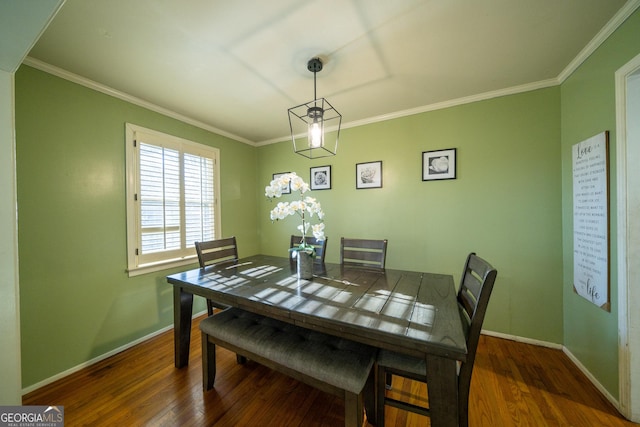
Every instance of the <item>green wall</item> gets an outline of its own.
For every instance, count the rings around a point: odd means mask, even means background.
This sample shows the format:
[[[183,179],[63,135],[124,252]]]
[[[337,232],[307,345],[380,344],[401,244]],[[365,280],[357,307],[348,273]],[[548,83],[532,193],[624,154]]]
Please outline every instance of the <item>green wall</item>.
[[[554,87],[416,115],[345,130],[341,134],[338,156],[310,161],[294,154],[289,142],[259,147],[259,177],[263,188],[276,172],[294,171],[309,181],[310,167],[330,164],[332,168],[332,189],[310,192],[322,203],[328,239],[327,261],[338,261],[340,236],[389,239],[387,262],[388,268],[406,268],[453,274],[458,281],[466,255],[472,250],[491,261],[499,272],[484,328],[494,331],[562,344],[562,281],[560,157],[560,88]],[[290,233],[295,233],[298,224],[293,216],[272,224],[268,213],[274,204],[262,196],[259,220],[259,231],[263,249],[270,254],[285,255]],[[422,151],[457,148],[457,179],[444,181],[421,181]],[[383,160],[383,189],[355,189],[355,163]]]
[[[640,52],[640,12],[636,12],[603,43],[561,87],[562,105],[562,163],[564,267],[563,282],[564,304],[564,327],[565,345],[613,396],[618,396],[618,326],[617,234],[616,131],[615,88],[614,76],[616,71]],[[573,292],[573,251],[572,146],[607,129],[610,133],[609,153],[610,157],[610,255],[611,311],[607,313]]]
[[[256,236],[257,207],[255,166],[257,162],[255,147],[231,140],[23,65],[16,74],[16,118],[20,285],[23,388],[39,382],[172,324],[172,289],[164,278],[171,270],[129,278],[126,271],[125,146],[125,121],[220,148],[221,161],[221,198],[223,235],[237,235],[242,257],[259,251]],[[201,299],[195,309],[205,309]]]

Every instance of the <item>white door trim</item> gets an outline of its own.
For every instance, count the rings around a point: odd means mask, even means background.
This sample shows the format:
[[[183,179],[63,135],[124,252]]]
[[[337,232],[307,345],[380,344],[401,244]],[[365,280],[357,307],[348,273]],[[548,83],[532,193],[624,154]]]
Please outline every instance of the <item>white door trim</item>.
[[[626,418],[636,422],[640,422],[640,384],[632,378],[640,378],[640,368],[636,354],[640,351],[640,323],[640,310],[636,309],[640,301],[640,293],[637,285],[640,281],[640,271],[630,260],[630,256],[637,261],[640,257],[640,243],[637,226],[629,227],[630,209],[634,207],[633,201],[640,200],[639,182],[632,183],[638,174],[633,172],[638,165],[631,165],[628,152],[632,150],[636,153],[640,151],[637,142],[632,149],[627,142],[627,83],[630,76],[640,69],[640,53],[615,73],[616,107],[617,199],[617,208],[618,230],[617,234],[618,264],[618,341],[619,367],[619,409]]]

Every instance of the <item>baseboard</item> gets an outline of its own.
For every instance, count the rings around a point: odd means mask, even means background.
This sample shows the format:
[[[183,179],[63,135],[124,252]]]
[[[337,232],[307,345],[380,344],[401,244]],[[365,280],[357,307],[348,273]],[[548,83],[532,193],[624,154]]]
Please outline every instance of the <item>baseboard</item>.
[[[602,394],[618,411],[618,412],[622,413],[620,403],[617,399],[612,396],[609,392],[590,372],[571,352],[570,350],[563,346],[563,351],[569,358],[578,368],[591,382]]]
[[[572,362],[589,380],[616,409],[621,413],[619,401],[612,396],[609,392],[590,372],[571,352],[568,348],[560,344],[537,340],[491,331],[482,330],[482,334],[499,338],[545,347],[562,350]]]
[[[97,363],[114,355],[133,347],[138,344],[148,340],[156,336],[173,329],[173,325],[170,325],[159,330],[124,345],[69,369],[44,380],[22,389],[22,394],[23,396],[35,390],[50,384],[56,381],[72,374],[80,370]],[[194,319],[206,313],[206,309],[192,316]]]
[[[538,340],[497,332],[485,330],[482,330],[482,334],[495,337],[528,344],[561,350],[564,348],[561,344],[553,343],[545,341]]]

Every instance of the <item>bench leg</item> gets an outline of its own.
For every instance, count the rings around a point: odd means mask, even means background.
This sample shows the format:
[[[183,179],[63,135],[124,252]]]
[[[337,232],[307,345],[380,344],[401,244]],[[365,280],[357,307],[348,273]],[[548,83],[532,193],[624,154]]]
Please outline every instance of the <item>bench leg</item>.
[[[368,378],[366,383],[362,392],[364,400],[364,408],[366,412],[367,421],[373,425],[377,425],[376,399],[375,366],[371,371]]]
[[[202,332],[201,334],[202,348],[202,363],[203,385],[203,390],[206,391],[212,389],[214,384],[216,373],[216,348],[215,344],[210,342],[206,333]]]
[[[345,427],[362,427],[363,421],[364,421],[363,412],[364,410],[362,402],[362,396],[349,392],[345,391]]]
[[[387,379],[391,374],[387,372],[383,367],[378,366],[376,375],[378,380],[377,383],[376,397],[377,401],[376,405],[376,409],[377,427],[385,427],[385,394],[387,387]]]

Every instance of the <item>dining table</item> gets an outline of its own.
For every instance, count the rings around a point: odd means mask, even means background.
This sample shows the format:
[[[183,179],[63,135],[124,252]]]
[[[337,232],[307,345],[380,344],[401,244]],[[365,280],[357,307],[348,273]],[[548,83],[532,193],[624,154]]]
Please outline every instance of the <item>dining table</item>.
[[[373,346],[424,358],[427,366],[428,398],[432,426],[457,426],[458,420],[457,364],[465,361],[467,353],[465,336],[459,313],[453,276],[447,274],[391,269],[378,270],[331,263],[314,264],[314,278],[306,280],[297,278],[295,262],[289,258],[266,255],[253,255],[233,262],[197,268],[167,276],[167,280],[174,288],[174,323],[175,367],[180,368],[188,364],[194,294],[209,299],[221,305],[232,306],[311,329],[353,340]]]

